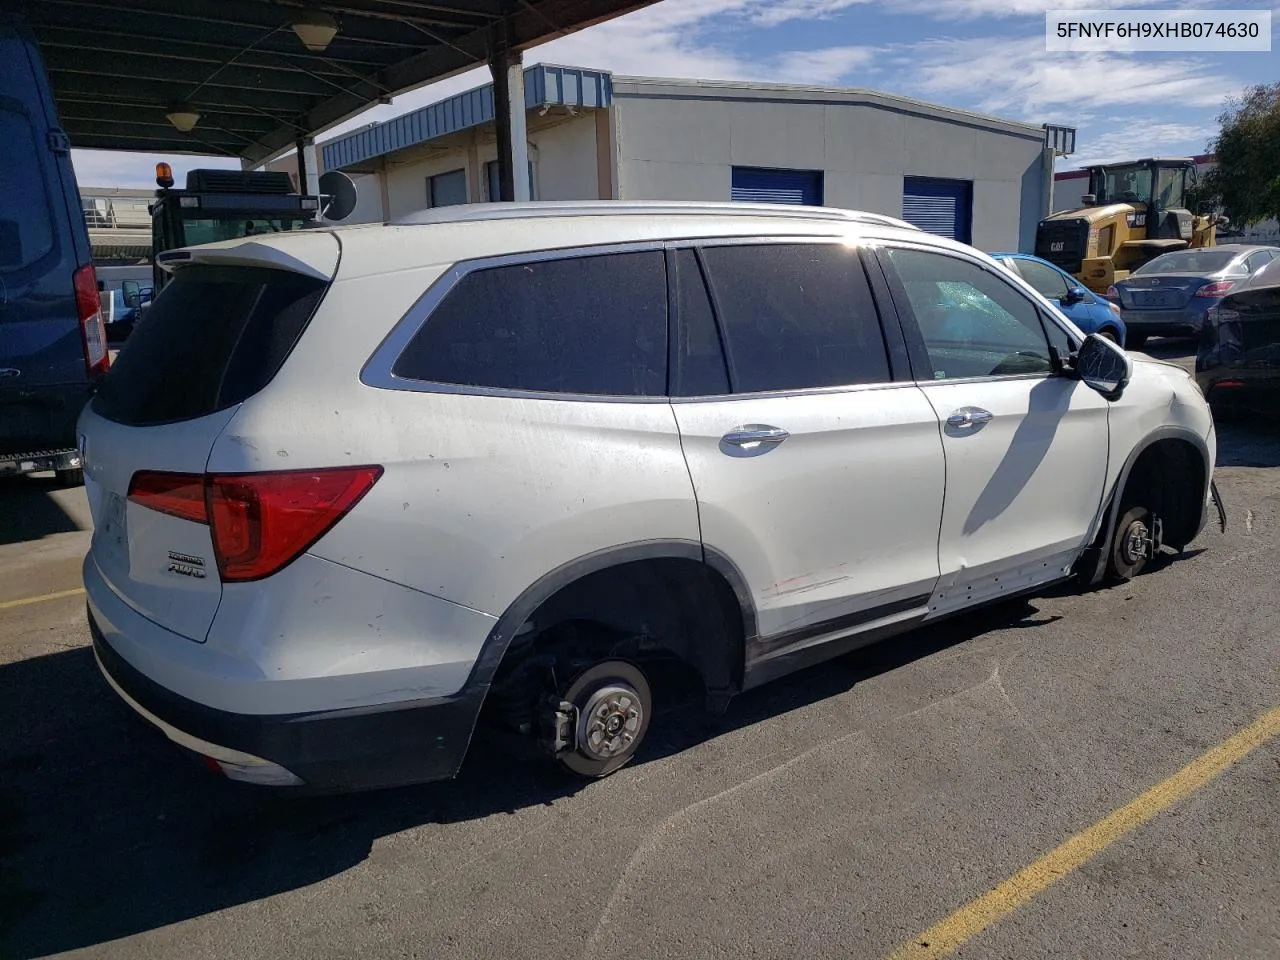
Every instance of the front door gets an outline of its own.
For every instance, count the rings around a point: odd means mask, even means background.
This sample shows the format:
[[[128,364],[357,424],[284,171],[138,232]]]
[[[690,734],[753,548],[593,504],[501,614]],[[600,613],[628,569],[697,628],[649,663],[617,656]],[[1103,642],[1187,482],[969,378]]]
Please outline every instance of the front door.
[[[933,408],[913,382],[893,382],[882,332],[859,253],[841,242],[756,242],[677,249],[678,319],[673,407],[697,498],[702,537],[707,550],[731,558],[744,578],[757,614],[758,638],[747,651],[748,682],[779,669],[790,654],[809,656],[829,641],[872,637],[923,616],[938,577],[937,538],[944,490],[942,447]]]
[[[1062,577],[1085,545],[1101,505],[1108,458],[1108,403],[1082,382],[1056,372],[1048,345],[1065,350],[1067,333],[1028,296],[976,259],[926,249],[888,246],[884,257],[912,351],[916,375],[938,418],[946,464],[946,491],[939,544],[940,581],[930,612],[936,615]]]

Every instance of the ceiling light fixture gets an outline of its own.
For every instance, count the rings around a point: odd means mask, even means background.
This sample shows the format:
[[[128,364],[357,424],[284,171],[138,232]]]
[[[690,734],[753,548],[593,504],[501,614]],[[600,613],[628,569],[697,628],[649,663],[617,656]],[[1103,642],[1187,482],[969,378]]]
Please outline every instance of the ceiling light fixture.
[[[314,52],[323,52],[338,32],[338,24],[334,17],[322,11],[306,11],[291,23],[292,28],[307,49]]]
[[[166,114],[166,119],[178,130],[185,133],[192,131],[202,115],[188,104],[176,104]]]

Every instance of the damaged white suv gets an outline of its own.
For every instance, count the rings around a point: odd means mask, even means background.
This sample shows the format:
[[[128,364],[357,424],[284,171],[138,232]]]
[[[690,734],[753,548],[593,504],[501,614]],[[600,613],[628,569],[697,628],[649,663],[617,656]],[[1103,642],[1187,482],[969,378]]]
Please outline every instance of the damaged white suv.
[[[146,719],[235,779],[335,791],[452,777],[480,727],[495,728],[591,777],[626,764],[644,739],[670,663],[699,679],[713,708],[766,680],[927,622],[1074,576],[1086,583],[1135,575],[1159,548],[1182,548],[1200,532],[1209,501],[1216,440],[1210,412],[1189,375],[1082,334],[1030,287],[975,250],[877,215],[811,208],[602,202],[449,208],[395,223],[256,237],[162,254],[173,277],[79,421],[96,533],[83,569],[96,656],[109,683]]]

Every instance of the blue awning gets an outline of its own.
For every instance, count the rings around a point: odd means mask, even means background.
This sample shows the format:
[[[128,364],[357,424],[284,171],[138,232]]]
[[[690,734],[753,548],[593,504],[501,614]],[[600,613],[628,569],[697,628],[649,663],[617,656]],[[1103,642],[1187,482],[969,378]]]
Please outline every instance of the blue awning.
[[[460,131],[493,122],[495,118],[493,84],[487,84],[368,128],[340,137],[321,146],[324,170],[340,169]],[[526,110],[559,105],[587,108],[606,108],[612,104],[612,76],[610,72],[538,63],[524,71]]]

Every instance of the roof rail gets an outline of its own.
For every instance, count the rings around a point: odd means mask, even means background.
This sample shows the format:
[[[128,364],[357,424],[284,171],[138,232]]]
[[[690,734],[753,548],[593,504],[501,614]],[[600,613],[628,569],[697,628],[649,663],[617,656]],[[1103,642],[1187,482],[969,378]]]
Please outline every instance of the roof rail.
[[[415,212],[389,221],[389,225],[418,225],[549,217],[629,216],[739,216],[760,218],[799,219],[870,223],[902,229],[919,230],[905,221],[882,214],[818,206],[734,202],[590,200],[581,201],[498,202],[454,205]]]

